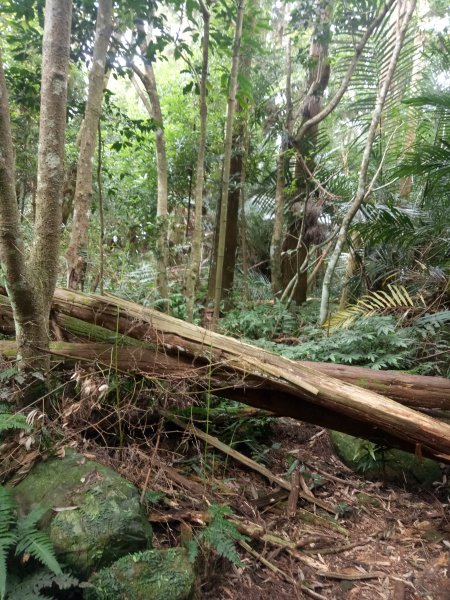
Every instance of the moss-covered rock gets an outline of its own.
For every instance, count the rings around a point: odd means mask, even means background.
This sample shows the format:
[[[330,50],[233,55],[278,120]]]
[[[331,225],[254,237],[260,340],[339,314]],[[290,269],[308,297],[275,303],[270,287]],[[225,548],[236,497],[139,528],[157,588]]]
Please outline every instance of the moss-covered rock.
[[[94,586],[85,590],[84,594],[85,600],[186,600],[191,597],[195,576],[193,567],[184,548],[173,548],[162,550],[149,550],[123,557],[107,568],[103,569],[94,575],[89,582]]]
[[[429,487],[435,481],[441,480],[442,475],[438,462],[425,458],[419,459],[412,454],[396,449],[389,449],[378,451],[375,446],[368,441],[335,431],[330,431],[330,435],[335,451],[344,463],[356,472],[363,473],[367,478],[393,482],[401,485],[405,484]]]
[[[137,489],[113,470],[73,452],[69,452],[64,458],[52,458],[36,465],[22,482],[13,491],[21,512],[26,513],[38,505],[50,508],[40,523],[49,533],[59,560],[70,567],[74,572],[83,577],[88,577],[93,571],[110,564],[126,554],[151,547],[152,530],[141,507]]]

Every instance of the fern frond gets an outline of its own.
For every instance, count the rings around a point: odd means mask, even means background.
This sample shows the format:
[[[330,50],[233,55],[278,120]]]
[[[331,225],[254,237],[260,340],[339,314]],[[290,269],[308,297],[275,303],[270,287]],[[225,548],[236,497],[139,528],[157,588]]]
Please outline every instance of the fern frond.
[[[4,487],[0,485],[0,598],[3,600],[6,593],[7,567],[7,559],[9,551],[17,541],[17,537],[12,527],[15,522],[15,513],[16,505],[11,492]]]
[[[202,532],[200,538],[206,542],[220,555],[226,558],[238,566],[242,565],[240,558],[235,546],[235,542],[241,540],[247,540],[246,536],[242,535],[233,523],[225,518],[233,513],[228,506],[222,505],[212,505],[207,509],[212,518],[211,522]]]
[[[28,430],[32,427],[26,422],[26,418],[23,414],[0,413],[0,432],[11,429],[19,429]]]
[[[62,573],[61,568],[56,558],[51,540],[47,534],[37,529],[37,523],[46,511],[43,507],[38,507],[23,518],[19,519],[17,525],[18,539],[15,554],[18,555],[23,553],[27,553],[46,566],[49,570],[58,575]]]
[[[79,580],[68,573],[64,573],[56,575],[46,569],[42,569],[25,578],[21,581],[15,583],[8,587],[8,600],[54,600],[54,598],[42,593],[42,591],[56,586],[61,590],[65,590],[79,585]]]
[[[421,317],[416,321],[415,325],[424,328],[431,333],[435,333],[439,329],[450,323],[450,310],[446,310],[431,314],[427,314]]]
[[[46,513],[48,509],[41,506],[37,506],[27,514],[19,519],[17,525],[19,535],[26,535],[27,532],[32,531],[37,529],[37,524],[44,514]]]
[[[405,287],[391,284],[388,284],[387,290],[375,291],[363,296],[354,304],[349,306],[345,309],[339,311],[332,316],[324,325],[324,327],[347,327],[353,323],[356,318],[366,318],[378,314],[387,314],[397,310],[408,311],[416,306]],[[421,308],[423,305],[423,301],[421,301]]]
[[[0,532],[2,532],[6,529],[8,529],[15,519],[15,514],[16,504],[10,490],[0,485]]]

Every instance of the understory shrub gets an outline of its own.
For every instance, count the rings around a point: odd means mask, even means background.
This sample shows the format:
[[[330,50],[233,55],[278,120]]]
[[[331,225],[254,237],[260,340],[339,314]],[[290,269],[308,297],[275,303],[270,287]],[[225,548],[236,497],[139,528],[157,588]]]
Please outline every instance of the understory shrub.
[[[316,326],[307,326],[301,333],[302,342],[297,345],[288,345],[257,341],[257,345],[278,353],[287,358],[294,360],[306,360],[366,366],[375,369],[407,369],[411,367],[414,356],[416,335],[411,328],[401,328],[397,327],[395,318],[388,316],[373,316],[356,320],[350,328],[343,328],[327,330]]]
[[[277,299],[272,303],[266,303],[256,304],[251,307],[244,309],[235,309],[230,311],[220,322],[221,331],[227,334],[235,336],[239,336],[255,340],[262,338],[271,339],[276,336],[285,334],[294,335],[298,332],[298,319],[294,311],[288,308]]]

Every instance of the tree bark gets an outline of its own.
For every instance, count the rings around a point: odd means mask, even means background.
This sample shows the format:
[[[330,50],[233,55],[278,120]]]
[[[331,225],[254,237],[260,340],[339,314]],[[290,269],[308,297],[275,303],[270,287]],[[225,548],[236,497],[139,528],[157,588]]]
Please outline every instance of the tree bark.
[[[42,65],[41,96],[35,229],[30,258],[26,260],[24,246],[20,230],[20,217],[17,205],[15,191],[14,157],[6,88],[2,66],[0,70],[0,140],[2,148],[0,160],[0,254],[6,273],[7,284],[14,313],[18,358],[23,367],[44,368],[48,366],[48,358],[35,348],[48,348],[48,316],[56,282],[58,267],[63,179],[64,141],[66,118],[67,86],[72,2],[68,0],[47,0],[45,10]]]
[[[234,118],[236,99],[240,50],[244,11],[244,0],[239,0],[237,8],[237,12],[233,50],[232,66],[231,68],[227,112],[224,146],[224,152],[222,182],[221,205],[216,271],[215,286],[213,323],[217,323],[220,311],[220,306],[223,293],[222,284],[224,265],[225,244],[227,220],[227,204],[230,180],[230,169]]]
[[[168,277],[167,273],[168,263],[168,166],[163,119],[156,79],[152,63],[145,56],[150,37],[141,45],[141,57],[144,63],[144,73],[134,63],[131,68],[141,81],[148,95],[151,108],[150,116],[155,120],[155,137],[157,168],[157,192],[156,229],[156,248],[155,252],[157,265],[157,289],[166,311],[168,307]]]
[[[72,2],[68,0],[47,0],[46,4],[43,49],[38,162],[37,173],[36,214],[34,239],[30,259],[30,271],[33,275],[35,285],[42,295],[45,313],[48,314],[57,278],[59,255],[59,244],[62,218],[61,211],[64,170],[63,171],[67,96],[67,83]]]
[[[282,267],[281,269],[282,259],[283,228],[284,206],[284,198],[285,178],[284,174],[285,168],[285,160],[286,144],[282,142],[277,159],[276,179],[275,202],[274,223],[271,241],[270,253],[271,277],[272,290],[274,297],[278,298],[283,290]]]
[[[200,271],[202,250],[203,218],[203,198],[205,153],[206,149],[207,117],[208,112],[207,101],[207,83],[208,77],[209,43],[210,15],[207,5],[201,0],[200,3],[204,24],[202,48],[202,66],[200,86],[200,97],[199,101],[200,113],[200,129],[195,180],[195,203],[194,224],[190,262],[186,278],[186,317],[188,321],[193,322],[196,289]]]
[[[14,149],[12,138],[8,98],[2,60],[0,54],[0,146],[2,150],[0,154],[0,255],[2,266],[5,271],[6,284],[14,315],[18,360],[27,362],[29,358],[36,354],[33,345],[36,340],[45,345],[47,337],[47,321],[44,317],[43,306],[33,288],[33,282],[28,269],[25,258],[25,251],[20,224],[20,216],[16,196]]]
[[[73,221],[69,246],[66,254],[68,277],[68,287],[72,289],[83,289],[87,263],[89,216],[92,198],[93,158],[95,152],[98,128],[104,91],[104,83],[107,53],[113,28],[113,11],[112,0],[99,0],[98,4],[95,40],[92,61],[92,65],[89,75],[88,97],[86,103],[84,119],[81,128],[74,203]]]
[[[301,124],[293,139],[293,144],[296,148],[310,128],[315,127],[333,112],[338,105],[347,90],[354,73],[367,43],[371,36],[381,24],[397,0],[388,0],[381,8],[379,12],[367,29],[359,44],[355,48],[353,58],[345,74],[337,91],[325,107],[312,117]]]
[[[408,27],[415,9],[416,0],[409,0],[404,4],[400,4],[397,26],[397,34],[388,68],[378,95],[371,122],[361,164],[357,191],[349,209],[344,217],[339,231],[335,248],[330,258],[324,278],[322,290],[320,314],[320,322],[324,323],[328,316],[328,309],[331,283],[338,261],[347,238],[347,235],[351,222],[366,198],[368,190],[368,171],[371,153],[381,115],[393,78]]]
[[[296,139],[294,144],[297,151],[295,168],[296,200],[294,206],[303,205],[302,214],[294,215],[294,221],[290,226],[282,248],[283,256],[281,263],[282,275],[282,285],[285,290],[291,281],[295,282],[289,295],[289,301],[294,300],[299,306],[307,300],[307,275],[310,240],[308,236],[309,215],[315,214],[309,209],[314,200],[309,188],[315,166],[315,157],[319,124],[313,124]],[[310,122],[321,110],[322,100],[328,85],[330,74],[329,47],[331,32],[331,21],[334,2],[330,0],[321,7],[317,22],[311,35],[308,64],[309,66],[305,93],[301,106],[301,123]]]
[[[274,224],[271,241],[270,256],[271,274],[272,290],[275,297],[280,295],[283,290],[282,253],[283,237],[284,208],[286,153],[288,149],[288,137],[292,134],[293,116],[292,87],[291,83],[292,73],[292,43],[289,36],[286,49],[286,85],[285,89],[286,99],[286,115],[285,132],[282,132],[280,148],[277,160],[275,201]]]
[[[234,282],[234,276],[236,265],[238,238],[238,223],[241,189],[241,185],[242,173],[244,169],[243,155],[244,155],[243,141],[245,128],[245,124],[243,121],[245,117],[242,109],[238,106],[236,112],[240,114],[237,120],[240,120],[237,130],[233,135],[232,144],[232,154],[230,164],[230,174],[229,187],[227,201],[227,217],[225,237],[225,243],[223,264],[222,291],[223,298],[225,302],[225,307],[229,306],[229,297],[232,291]]]
[[[232,152],[230,166],[230,184],[228,194],[227,222],[226,226],[224,260],[224,266],[222,282],[223,295],[228,307],[230,304],[229,298],[233,290],[236,262],[238,254],[239,222],[239,210],[243,193],[243,186],[245,181],[249,141],[248,121],[251,108],[250,106],[245,107],[238,103],[236,110],[237,115],[234,133],[232,139]],[[251,73],[253,53],[253,48],[244,46],[240,53],[239,73],[249,80]],[[255,34],[256,11],[259,3],[255,0],[250,0],[247,5],[248,23],[243,22],[243,29],[247,36],[253,38]]]

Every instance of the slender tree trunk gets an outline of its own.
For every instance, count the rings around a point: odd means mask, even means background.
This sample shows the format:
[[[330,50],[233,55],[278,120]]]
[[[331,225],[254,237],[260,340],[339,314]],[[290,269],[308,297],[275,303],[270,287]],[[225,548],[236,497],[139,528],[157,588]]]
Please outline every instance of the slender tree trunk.
[[[285,177],[285,154],[287,146],[283,139],[277,159],[275,202],[274,224],[271,242],[271,246],[270,250],[271,256],[271,276],[272,290],[275,297],[279,296],[283,289],[282,269],[281,267],[283,234],[284,199]]]
[[[104,223],[104,214],[103,191],[102,166],[102,135],[101,122],[99,119],[98,126],[98,149],[97,172],[98,200],[98,204],[100,225],[99,248],[100,261],[98,278],[99,280],[100,294],[103,295],[104,291],[104,230],[105,232]]]
[[[104,91],[104,82],[107,53],[113,28],[113,11],[112,0],[99,0],[97,14],[96,32],[91,69],[89,75],[89,86],[84,118],[80,135],[80,142],[74,203],[74,209],[70,243],[66,254],[68,274],[67,281],[68,287],[72,289],[83,289],[87,264],[89,216],[92,198],[93,158],[95,152],[98,128]]]
[[[324,323],[328,316],[328,311],[331,282],[340,256],[346,240],[350,224],[370,191],[368,184],[368,170],[372,148],[380,121],[382,112],[389,89],[391,85],[406,33],[416,5],[416,0],[408,0],[399,4],[399,13],[397,27],[397,34],[389,65],[382,85],[379,91],[370,126],[361,164],[357,191],[349,209],[344,217],[339,231],[335,248],[330,258],[324,278],[322,292],[320,314],[320,322]]]
[[[357,272],[359,263],[356,252],[357,248],[362,246],[362,240],[360,234],[355,231],[351,235],[351,246],[349,249],[349,253],[347,261],[342,290],[339,303],[339,310],[344,310],[354,296],[354,293],[350,294],[350,285],[352,280]]]
[[[413,57],[413,65],[409,87],[406,93],[410,96],[419,95],[419,88],[424,72],[424,55],[425,35],[424,31],[418,30],[415,37],[415,49]],[[414,117],[414,107],[407,107],[408,112],[406,137],[404,147],[404,152],[410,152],[415,144],[417,133],[416,123]],[[413,177],[410,175],[401,179],[399,183],[400,191],[400,198],[404,199],[408,199],[411,193],[413,181]],[[418,7],[419,19],[421,11],[423,13],[423,7],[419,3]]]
[[[236,107],[236,120],[232,143],[232,152],[230,166],[230,185],[228,195],[227,220],[225,243],[224,266],[222,282],[222,295],[229,306],[229,297],[233,289],[236,264],[238,253],[239,225],[239,213],[240,201],[243,191],[242,187],[246,176],[247,149],[249,132],[248,130],[249,108],[243,108],[239,103]],[[251,47],[243,47],[240,53],[239,73],[245,78],[250,79],[253,52]],[[247,36],[253,37],[255,33],[256,13],[258,6],[258,0],[250,0],[247,5],[248,23],[243,22],[243,31],[247,31]]]
[[[270,255],[271,273],[272,289],[274,296],[279,296],[283,290],[282,256],[283,236],[285,181],[286,153],[288,149],[288,136],[292,135],[293,115],[292,88],[291,82],[292,74],[292,43],[289,37],[286,49],[286,121],[285,125],[286,131],[282,133],[282,138],[279,153],[277,159],[275,203],[274,225],[271,242]]]
[[[150,116],[156,121],[155,137],[157,168],[157,213],[156,250],[157,272],[157,290],[164,303],[165,310],[167,310],[168,292],[168,279],[167,275],[168,263],[168,167],[162,111],[153,66],[148,60],[144,59],[144,73],[133,64],[132,68],[143,84],[150,102],[150,106],[144,101],[147,110],[151,107]],[[141,49],[144,55],[147,46],[147,42]]]
[[[207,122],[207,83],[208,77],[209,43],[210,15],[207,5],[201,0],[200,3],[204,24],[202,51],[203,55],[202,60],[202,68],[200,86],[200,130],[196,168],[195,187],[195,204],[194,227],[192,240],[191,259],[186,278],[186,317],[189,322],[193,321],[196,288],[200,270],[202,249],[203,219],[203,200],[204,168],[206,144]]]
[[[244,167],[241,173],[240,189],[239,208],[239,223],[240,251],[242,264],[243,282],[243,297],[244,303],[247,303],[249,298],[249,283],[248,278],[249,270],[248,259],[247,242],[246,237],[247,233],[245,207],[246,201],[246,179],[247,171],[246,167],[250,148],[250,135],[248,121],[245,125],[243,133],[244,137],[243,146],[243,163]]]
[[[7,94],[2,65],[0,63],[0,141],[2,149],[0,156],[0,256],[6,275],[8,292],[10,296],[14,315],[19,359],[24,367],[47,368],[48,358],[40,350],[48,348],[48,317],[57,277],[61,223],[61,207],[63,180],[64,138],[66,118],[67,82],[72,1],[68,0],[47,0],[45,10],[42,67],[41,96],[35,231],[30,260],[25,262],[25,251],[20,229],[20,216],[16,201],[14,156]]]
[[[20,224],[20,216],[16,197],[14,152],[10,122],[9,105],[2,61],[0,55],[0,145],[1,149],[0,156],[0,256],[5,275],[7,289],[13,310],[18,350],[18,359],[26,362],[37,352],[32,348],[36,342],[45,346],[47,339],[47,327],[41,295],[34,288],[34,283],[28,270],[25,258],[25,251]]]
[[[233,48],[232,66],[230,76],[229,91],[224,146],[224,152],[221,201],[220,221],[215,284],[214,307],[213,322],[217,322],[219,316],[223,290],[222,283],[224,264],[225,245],[227,218],[227,202],[229,190],[233,128],[238,78],[239,61],[245,0],[239,0],[237,8],[237,12],[234,43]]]
[[[232,291],[234,280],[234,275],[236,264],[238,236],[238,228],[239,202],[241,190],[241,176],[243,168],[243,149],[242,145],[244,124],[242,121],[245,117],[239,104],[236,109],[236,115],[239,122],[237,129],[233,135],[232,144],[232,151],[230,165],[230,172],[229,187],[227,201],[227,217],[225,239],[225,244],[223,265],[222,288],[222,296],[226,305],[229,305],[229,297]]]

